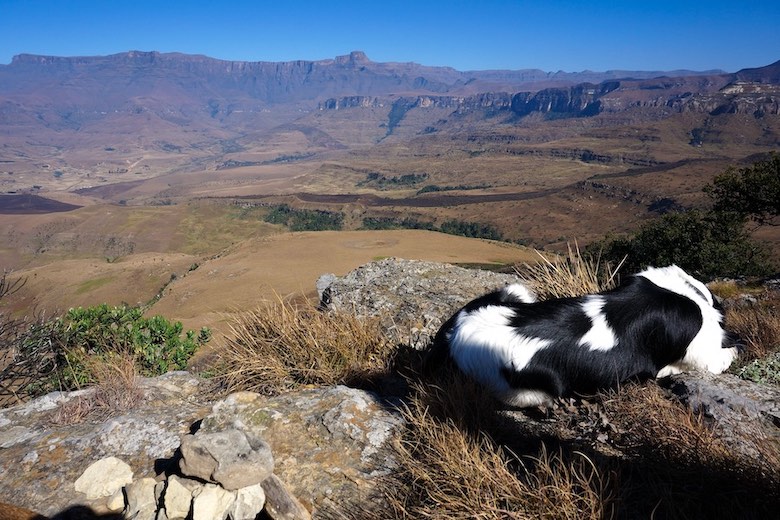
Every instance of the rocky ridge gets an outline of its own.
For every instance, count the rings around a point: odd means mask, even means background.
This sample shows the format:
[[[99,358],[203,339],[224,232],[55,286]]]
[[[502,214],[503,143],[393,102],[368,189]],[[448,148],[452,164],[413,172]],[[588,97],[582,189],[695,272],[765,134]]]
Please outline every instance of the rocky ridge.
[[[268,518],[332,518],[355,508],[383,507],[376,485],[396,467],[393,447],[405,425],[396,407],[401,396],[346,387],[302,388],[273,397],[243,391],[225,396],[215,394],[212,382],[183,371],[139,382],[144,398],[135,408],[111,417],[87,417],[80,421],[68,421],[68,405],[89,397],[91,390],[53,394],[0,411],[0,496],[4,501],[48,515],[92,511],[118,518],[156,519],[191,518],[254,518],[261,509]],[[451,265],[391,258],[367,264],[342,277],[325,275],[317,282],[323,308],[381,317],[390,336],[401,343],[422,349],[446,317],[473,297],[516,280],[515,275],[460,268]],[[736,440],[740,427],[760,428],[768,442],[780,441],[780,389],[752,384],[729,375],[681,374],[665,382],[676,395],[709,418],[720,429],[732,429]],[[522,429],[543,432],[550,426],[523,412],[506,412]]]

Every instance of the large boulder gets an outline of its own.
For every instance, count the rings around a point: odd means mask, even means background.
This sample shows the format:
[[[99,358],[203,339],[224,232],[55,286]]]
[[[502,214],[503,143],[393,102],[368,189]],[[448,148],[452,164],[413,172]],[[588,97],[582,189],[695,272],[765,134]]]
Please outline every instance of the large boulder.
[[[518,281],[515,275],[476,269],[470,269],[441,263],[389,258],[366,264],[339,278],[332,275],[323,275],[317,283],[323,308],[354,313],[361,316],[380,318],[385,329],[391,338],[401,343],[420,349],[425,348],[438,330],[442,323],[467,302],[485,293]]]
[[[61,407],[80,398],[87,398],[93,390],[51,394],[20,405],[0,410],[0,494],[6,502],[39,510],[43,514],[52,515],[72,505],[85,503],[87,496],[75,488],[75,483],[91,464],[109,457],[116,457],[128,465],[136,479],[156,476],[179,447],[180,437],[190,431],[191,425],[208,413],[212,401],[208,396],[206,381],[185,372],[175,372],[156,378],[142,379],[139,383],[145,397],[135,408],[110,418],[91,418],[71,424],[61,418],[59,423],[53,420]]]

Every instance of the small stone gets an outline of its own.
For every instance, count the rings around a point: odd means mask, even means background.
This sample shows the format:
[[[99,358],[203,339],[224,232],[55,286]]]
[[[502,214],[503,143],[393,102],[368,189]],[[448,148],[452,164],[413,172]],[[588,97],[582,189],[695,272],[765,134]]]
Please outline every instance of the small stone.
[[[265,493],[261,484],[255,485],[239,489],[236,493],[236,500],[229,511],[229,515],[232,520],[253,520],[262,512],[265,502]]]
[[[106,502],[106,509],[111,512],[120,512],[124,510],[125,504],[124,492],[119,488]]]
[[[88,500],[95,500],[104,497],[111,496],[124,486],[132,481],[133,472],[129,465],[115,457],[109,457],[100,460],[90,465],[76,481],[75,486],[76,491],[83,493]]]
[[[125,487],[125,491],[127,498],[127,504],[124,514],[125,518],[136,520],[155,520],[157,509],[157,501],[155,493],[155,487],[157,483],[155,479],[147,477],[134,481]]]
[[[177,476],[173,475],[167,480],[167,484],[165,488],[163,499],[163,504],[166,512],[167,518],[171,520],[180,518],[183,519],[187,517],[190,511],[192,500],[192,493],[180,480]]]
[[[180,467],[183,474],[220,484],[227,490],[234,490],[260,483],[272,473],[274,464],[270,446],[261,439],[238,430],[233,429],[222,432],[206,433],[202,432],[184,437],[181,444],[182,457]]]
[[[227,518],[229,509],[235,501],[236,495],[214,484],[206,484],[200,491],[196,491],[192,504],[192,520],[223,520]]]

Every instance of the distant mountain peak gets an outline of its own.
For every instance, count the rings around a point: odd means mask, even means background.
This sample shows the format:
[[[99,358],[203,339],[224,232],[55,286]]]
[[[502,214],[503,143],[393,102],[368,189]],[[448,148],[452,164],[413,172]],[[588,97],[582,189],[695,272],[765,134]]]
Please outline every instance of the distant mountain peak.
[[[339,64],[361,64],[370,63],[371,61],[363,51],[352,51],[349,55],[337,56],[334,61]]]

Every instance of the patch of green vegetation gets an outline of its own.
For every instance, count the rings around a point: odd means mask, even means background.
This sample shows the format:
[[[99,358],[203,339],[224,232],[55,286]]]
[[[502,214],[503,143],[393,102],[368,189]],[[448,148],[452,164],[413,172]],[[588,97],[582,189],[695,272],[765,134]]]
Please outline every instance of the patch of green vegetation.
[[[490,224],[457,220],[449,220],[437,227],[433,222],[421,221],[411,217],[401,219],[390,217],[365,217],[362,222],[361,229],[372,230],[405,229],[420,229],[443,232],[444,233],[475,238],[482,238],[494,240],[504,240],[500,231]]]
[[[495,240],[503,240],[502,233],[496,228],[490,224],[457,220],[449,220],[441,224],[440,231],[444,233],[475,238],[481,238]]]
[[[344,217],[343,213],[339,213],[320,210],[295,209],[285,204],[281,204],[272,208],[265,218],[265,222],[284,225],[292,231],[308,231],[341,230],[343,227],[343,223]]]
[[[366,175],[366,179],[357,183],[357,186],[362,187],[368,186],[378,189],[393,189],[414,186],[425,181],[428,177],[428,173],[412,173],[399,175],[391,177],[386,176],[377,172],[371,172]]]
[[[754,360],[739,369],[736,374],[741,378],[747,380],[760,384],[766,384],[780,386],[780,353],[775,353],[768,357]]]
[[[83,294],[89,292],[105,285],[109,283],[113,280],[113,277],[101,277],[93,279],[80,283],[76,291],[76,294]]]
[[[471,185],[443,186],[432,184],[424,187],[417,191],[417,195],[431,192],[454,191],[458,191],[477,190],[490,188],[492,186],[487,184]]]
[[[114,355],[129,355],[133,360],[140,375],[152,377],[163,374],[169,371],[185,369],[188,361],[198,348],[211,340],[211,331],[205,327],[198,332],[190,330],[184,332],[181,322],[172,322],[161,316],[143,317],[144,308],[127,306],[111,306],[103,304],[85,308],[81,307],[70,309],[64,316],[34,323],[19,337],[16,347],[19,352],[18,366],[26,367],[30,373],[22,374],[34,382],[24,391],[35,395],[55,390],[70,390],[95,383],[92,367],[98,362],[111,363]]]
[[[312,157],[316,154],[313,152],[304,153],[284,154],[273,159],[261,162],[265,165],[271,164],[286,163],[298,161],[307,159]]]
[[[390,217],[365,217],[362,221],[361,229],[368,230],[412,229],[436,230],[435,226],[432,222],[420,221],[412,217],[408,217],[401,219]]]

